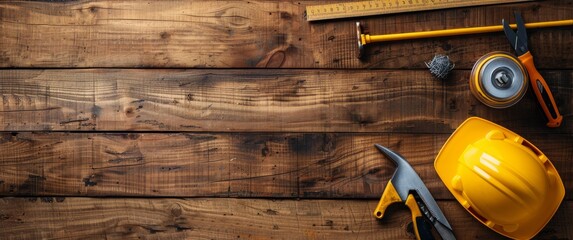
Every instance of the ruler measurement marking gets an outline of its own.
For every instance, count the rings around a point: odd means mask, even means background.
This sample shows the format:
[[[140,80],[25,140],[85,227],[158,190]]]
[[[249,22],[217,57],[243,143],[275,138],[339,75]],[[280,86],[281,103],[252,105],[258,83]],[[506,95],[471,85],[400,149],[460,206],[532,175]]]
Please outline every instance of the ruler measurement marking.
[[[309,6],[306,7],[306,13],[307,21],[311,21],[354,17],[359,17],[386,14],[431,10],[450,8],[474,6],[498,4],[503,3],[510,3],[532,1],[534,0],[508,0],[504,1],[496,0],[394,0],[372,0],[368,1],[364,1],[339,3],[321,5]]]

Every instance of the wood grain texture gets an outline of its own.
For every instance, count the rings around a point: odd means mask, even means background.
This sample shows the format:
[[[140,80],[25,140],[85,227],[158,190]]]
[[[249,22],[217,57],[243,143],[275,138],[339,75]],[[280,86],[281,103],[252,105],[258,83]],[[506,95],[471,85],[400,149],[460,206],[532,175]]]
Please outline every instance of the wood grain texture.
[[[43,198],[0,198],[0,234],[5,239],[37,239],[41,238],[74,239],[244,239],[414,239],[411,218],[406,207],[396,205],[390,207],[383,220],[376,220],[371,214],[378,200],[269,200],[209,198],[181,199],[134,199],[130,198],[118,199],[45,197]],[[450,221],[457,239],[505,239],[478,222],[455,201],[439,201],[439,206]],[[572,236],[570,225],[573,208],[573,202],[564,202],[547,226],[535,237],[539,239],[566,239]]]
[[[531,91],[516,106],[501,110],[487,108],[472,96],[467,85],[471,67],[478,58],[491,51],[513,51],[502,32],[478,35],[370,44],[366,49],[366,60],[356,59],[355,21],[362,20],[372,34],[392,33],[498,25],[503,17],[513,23],[513,11],[520,11],[527,22],[573,19],[573,0],[559,0],[453,9],[308,23],[303,18],[305,6],[326,3],[321,0],[298,1],[182,0],[149,1],[131,0],[13,0],[0,2],[0,226],[0,239],[414,239],[409,209],[394,204],[381,222],[370,215],[396,167],[372,146],[380,143],[400,153],[411,163],[443,210],[459,239],[503,239],[470,216],[446,189],[433,167],[434,158],[451,133],[469,116],[479,116],[509,128],[532,142],[548,156],[559,172],[567,192],[563,203],[550,223],[536,237],[540,239],[573,239],[573,86],[573,27],[528,30],[529,45],[537,66],[551,88],[565,121],[559,129],[548,129]],[[425,65],[437,53],[448,55],[457,66],[446,82],[432,79]]]
[[[370,58],[363,62],[356,58],[355,19],[309,23],[303,19],[305,6],[318,4],[324,1],[195,1],[175,0],[171,1],[103,0],[83,1],[3,1],[0,5],[0,67],[112,67],[237,68],[249,67],[266,68],[426,68],[424,62],[430,61],[436,53],[449,54],[459,69],[470,69],[478,58],[487,52],[511,49],[503,33],[374,44],[366,50]],[[573,18],[573,1],[542,1],[529,3],[453,9],[372,17],[364,19],[372,34],[380,34],[467,27],[499,25],[502,18],[513,19],[513,11],[518,10],[522,12],[526,22],[547,21]],[[570,44],[573,40],[570,27],[529,31],[530,46],[538,67],[554,69],[573,67],[572,49]]]
[[[176,131],[215,132],[399,132],[422,133],[451,133],[469,116],[479,116],[500,124],[518,133],[573,133],[573,71],[542,71],[552,90],[561,112],[565,117],[562,126],[556,129],[548,129],[536,99],[530,91],[516,106],[503,110],[488,108],[471,95],[468,84],[469,71],[454,71],[447,82],[435,80],[426,70],[268,70],[264,69],[236,70],[155,70],[92,69],[88,70],[0,70],[0,93],[3,102],[0,106],[0,126],[3,131],[93,131]]]
[[[395,170],[394,164],[375,149],[374,144],[382,144],[400,153],[408,160],[437,199],[453,199],[432,166],[435,158],[449,134],[356,134],[347,133],[331,134],[259,134],[245,134],[134,133],[5,133],[0,140],[0,196],[107,196],[236,197],[311,198],[378,198]],[[524,135],[549,157],[558,170],[568,193],[566,198],[570,200],[573,190],[573,143],[570,136],[555,134],[548,138],[546,134]]]

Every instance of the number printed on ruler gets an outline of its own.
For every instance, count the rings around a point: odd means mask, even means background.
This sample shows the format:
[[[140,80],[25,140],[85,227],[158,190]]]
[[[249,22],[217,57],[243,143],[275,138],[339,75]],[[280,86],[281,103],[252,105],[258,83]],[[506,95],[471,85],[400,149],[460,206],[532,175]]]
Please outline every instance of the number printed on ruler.
[[[373,0],[369,1],[347,2],[321,5],[309,6],[306,7],[306,17],[308,21],[355,17],[367,16],[385,14],[419,11],[461,7],[496,4],[532,1],[534,0],[508,0],[504,1],[496,0]]]

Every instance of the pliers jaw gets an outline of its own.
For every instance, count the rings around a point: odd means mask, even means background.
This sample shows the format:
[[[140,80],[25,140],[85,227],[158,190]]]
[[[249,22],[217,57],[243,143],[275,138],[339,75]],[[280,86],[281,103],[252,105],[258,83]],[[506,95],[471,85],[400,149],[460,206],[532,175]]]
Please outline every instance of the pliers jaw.
[[[502,19],[503,29],[506,36],[508,40],[518,56],[523,55],[529,51],[528,48],[527,35],[525,25],[523,20],[519,12],[514,13],[516,19],[517,33],[513,30],[505,19]]]

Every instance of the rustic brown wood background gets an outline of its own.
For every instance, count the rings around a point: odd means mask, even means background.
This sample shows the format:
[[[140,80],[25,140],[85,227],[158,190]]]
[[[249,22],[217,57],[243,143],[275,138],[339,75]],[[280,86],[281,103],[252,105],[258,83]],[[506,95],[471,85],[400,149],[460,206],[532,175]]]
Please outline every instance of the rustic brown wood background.
[[[0,163],[0,239],[273,239],[414,239],[409,211],[403,206],[395,205],[381,222],[370,216],[395,168],[372,145],[376,143],[388,146],[406,156],[432,192],[460,239],[503,239],[470,216],[454,199],[434,172],[433,159],[451,133],[469,116],[484,117],[517,132],[538,146],[555,164],[565,184],[567,194],[555,216],[538,235],[539,239],[573,239],[573,56],[573,29],[569,27],[528,30],[530,47],[537,66],[550,85],[565,119],[560,129],[547,129],[531,91],[518,105],[501,111],[481,105],[469,92],[468,78],[475,60],[491,51],[512,51],[503,33],[393,42],[368,46],[366,61],[355,59],[355,19],[307,23],[303,17],[305,6],[325,3],[325,1],[187,1],[91,0],[70,1],[0,1]],[[513,11],[520,11],[527,22],[573,19],[573,0],[535,2],[453,9],[360,18],[376,34],[496,25],[504,18],[513,20]],[[424,65],[437,53],[448,55],[457,65],[447,81],[434,80]]]

